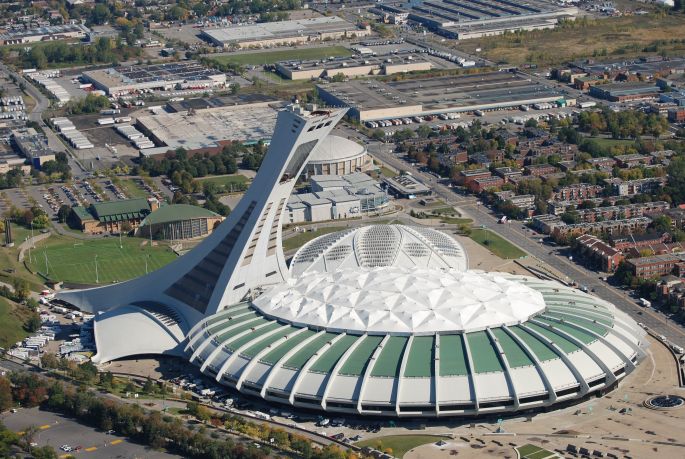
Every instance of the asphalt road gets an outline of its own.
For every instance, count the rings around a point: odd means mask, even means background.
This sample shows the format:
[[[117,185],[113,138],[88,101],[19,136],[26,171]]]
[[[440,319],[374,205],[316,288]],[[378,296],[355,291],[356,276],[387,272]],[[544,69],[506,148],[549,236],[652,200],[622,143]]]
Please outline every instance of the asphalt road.
[[[371,143],[368,150],[372,155],[393,167],[400,170],[410,171],[417,178],[433,189],[436,194],[446,202],[457,207],[474,220],[474,227],[483,225],[521,248],[545,265],[554,267],[558,271],[567,276],[569,280],[596,290],[593,294],[615,305],[635,320],[644,324],[656,333],[664,335],[670,341],[685,348],[685,329],[660,312],[639,306],[635,300],[622,291],[600,280],[600,274],[575,263],[559,253],[561,251],[539,242],[541,235],[533,236],[532,232],[523,229],[521,223],[498,224],[496,216],[486,207],[479,205],[478,200],[472,196],[460,196],[452,188],[442,185],[437,177],[419,171],[390,151],[391,146],[378,143]]]
[[[16,432],[21,432],[31,426],[35,426],[39,429],[34,438],[34,442],[41,446],[49,445],[56,449],[59,457],[65,456],[67,453],[59,449],[63,444],[73,447],[81,446],[80,451],[72,453],[79,457],[97,459],[122,458],[140,458],[159,459],[176,458],[180,456],[154,450],[138,444],[130,442],[125,438],[114,435],[109,435],[58,414],[32,408],[30,409],[21,409],[16,413],[4,413],[0,419],[6,427]]]

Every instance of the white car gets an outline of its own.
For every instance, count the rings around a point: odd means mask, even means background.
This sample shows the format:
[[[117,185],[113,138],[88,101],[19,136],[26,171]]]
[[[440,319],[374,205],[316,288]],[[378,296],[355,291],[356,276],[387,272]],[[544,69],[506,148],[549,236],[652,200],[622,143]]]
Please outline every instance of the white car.
[[[72,450],[72,448],[70,446],[65,444],[65,445],[60,446],[60,450],[64,451],[65,452],[71,452]]]

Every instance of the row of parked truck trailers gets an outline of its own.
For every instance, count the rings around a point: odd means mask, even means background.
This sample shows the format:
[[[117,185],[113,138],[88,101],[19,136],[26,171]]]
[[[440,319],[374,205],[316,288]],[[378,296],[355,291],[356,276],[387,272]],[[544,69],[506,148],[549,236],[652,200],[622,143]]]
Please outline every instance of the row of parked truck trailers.
[[[436,119],[445,120],[459,119],[461,114],[455,113],[442,113],[444,114],[419,116],[391,119],[386,120],[368,121],[365,123],[367,127],[372,128],[387,127],[394,126],[407,125],[415,123],[421,123],[425,121],[432,121]]]
[[[51,123],[64,139],[68,141],[71,146],[76,149],[91,149],[95,146],[86,138],[84,134],[79,131],[70,120],[64,117],[59,117],[57,118],[52,118]]]

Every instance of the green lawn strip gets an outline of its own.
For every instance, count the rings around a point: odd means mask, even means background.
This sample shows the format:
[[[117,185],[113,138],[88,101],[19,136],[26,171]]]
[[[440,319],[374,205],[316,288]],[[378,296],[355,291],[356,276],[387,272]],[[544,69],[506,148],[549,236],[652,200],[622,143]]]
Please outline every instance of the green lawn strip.
[[[389,177],[389,178],[397,176],[397,173],[390,169],[384,166],[382,166],[380,167],[381,175],[384,177]]]
[[[231,185],[236,186],[236,185],[243,186],[247,184],[250,180],[246,176],[237,174],[232,175],[212,176],[197,179],[202,183],[208,182],[216,184],[222,186],[227,187]]]
[[[53,236],[33,249],[28,265],[35,272],[39,272],[54,280],[82,283],[108,283],[126,280],[146,274],[146,258],[148,272],[158,269],[175,259],[176,256],[167,245],[148,246],[143,239],[126,237],[121,239],[121,248],[119,238],[114,237],[99,239],[79,240],[61,236]],[[95,266],[95,256],[97,255],[97,277]]]
[[[406,453],[412,449],[425,444],[434,443],[444,439],[444,437],[431,435],[394,435],[364,440],[354,444],[359,447],[364,447],[368,446],[383,451],[387,449],[392,449],[392,455],[398,458],[402,458]]]
[[[150,195],[138,185],[134,180],[130,179],[123,179],[118,182],[118,184],[122,190],[130,199],[137,198],[146,198]]]
[[[325,227],[318,229],[315,231],[308,231],[303,233],[299,233],[294,236],[283,241],[283,250],[287,251],[299,248],[300,247],[311,240],[319,236],[330,233],[343,230],[346,228],[344,227],[335,226],[333,227]]]
[[[627,139],[618,139],[598,137],[588,137],[587,140],[591,140],[596,142],[602,147],[627,146],[635,146],[635,140]]]
[[[29,334],[24,330],[23,326],[30,312],[25,306],[17,305],[6,299],[0,296],[0,323],[2,323],[2,327],[0,327],[0,346],[7,349],[27,336]]]
[[[213,56],[209,58],[219,63],[232,63],[240,65],[260,65],[271,64],[276,62],[294,60],[323,59],[330,57],[349,56],[353,53],[346,48],[341,46],[333,46],[329,47],[305,48],[301,49],[297,48],[275,51]]]
[[[504,239],[492,231],[484,229],[473,229],[471,232],[470,237],[476,242],[485,247],[501,258],[508,259],[516,259],[527,255],[526,253],[505,239]]]
[[[440,220],[442,223],[460,225],[465,224],[467,225],[472,223],[473,221],[472,220],[467,218],[451,217],[440,216]]]
[[[522,459],[543,459],[549,457],[554,457],[555,453],[540,447],[530,444],[526,444],[515,448],[519,454]]]

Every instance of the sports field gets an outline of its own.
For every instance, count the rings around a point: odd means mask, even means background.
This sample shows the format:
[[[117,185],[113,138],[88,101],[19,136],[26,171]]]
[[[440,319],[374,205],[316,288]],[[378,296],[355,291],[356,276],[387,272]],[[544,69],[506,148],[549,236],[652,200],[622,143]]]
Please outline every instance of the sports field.
[[[120,240],[116,237],[100,239],[84,240],[53,236],[32,250],[30,261],[26,255],[30,269],[54,280],[88,284],[107,283],[126,280],[146,274],[146,260],[148,272],[158,269],[175,259],[177,255],[166,245],[160,244],[151,248],[147,239],[125,237]]]
[[[555,453],[531,444],[526,444],[516,448],[519,454],[522,459],[541,459],[558,457]]]
[[[280,61],[297,60],[322,59],[330,57],[349,56],[352,54],[347,48],[340,46],[330,46],[332,47],[296,48],[274,51],[223,55],[209,58],[219,63],[231,63],[241,65],[259,65],[272,64]]]

